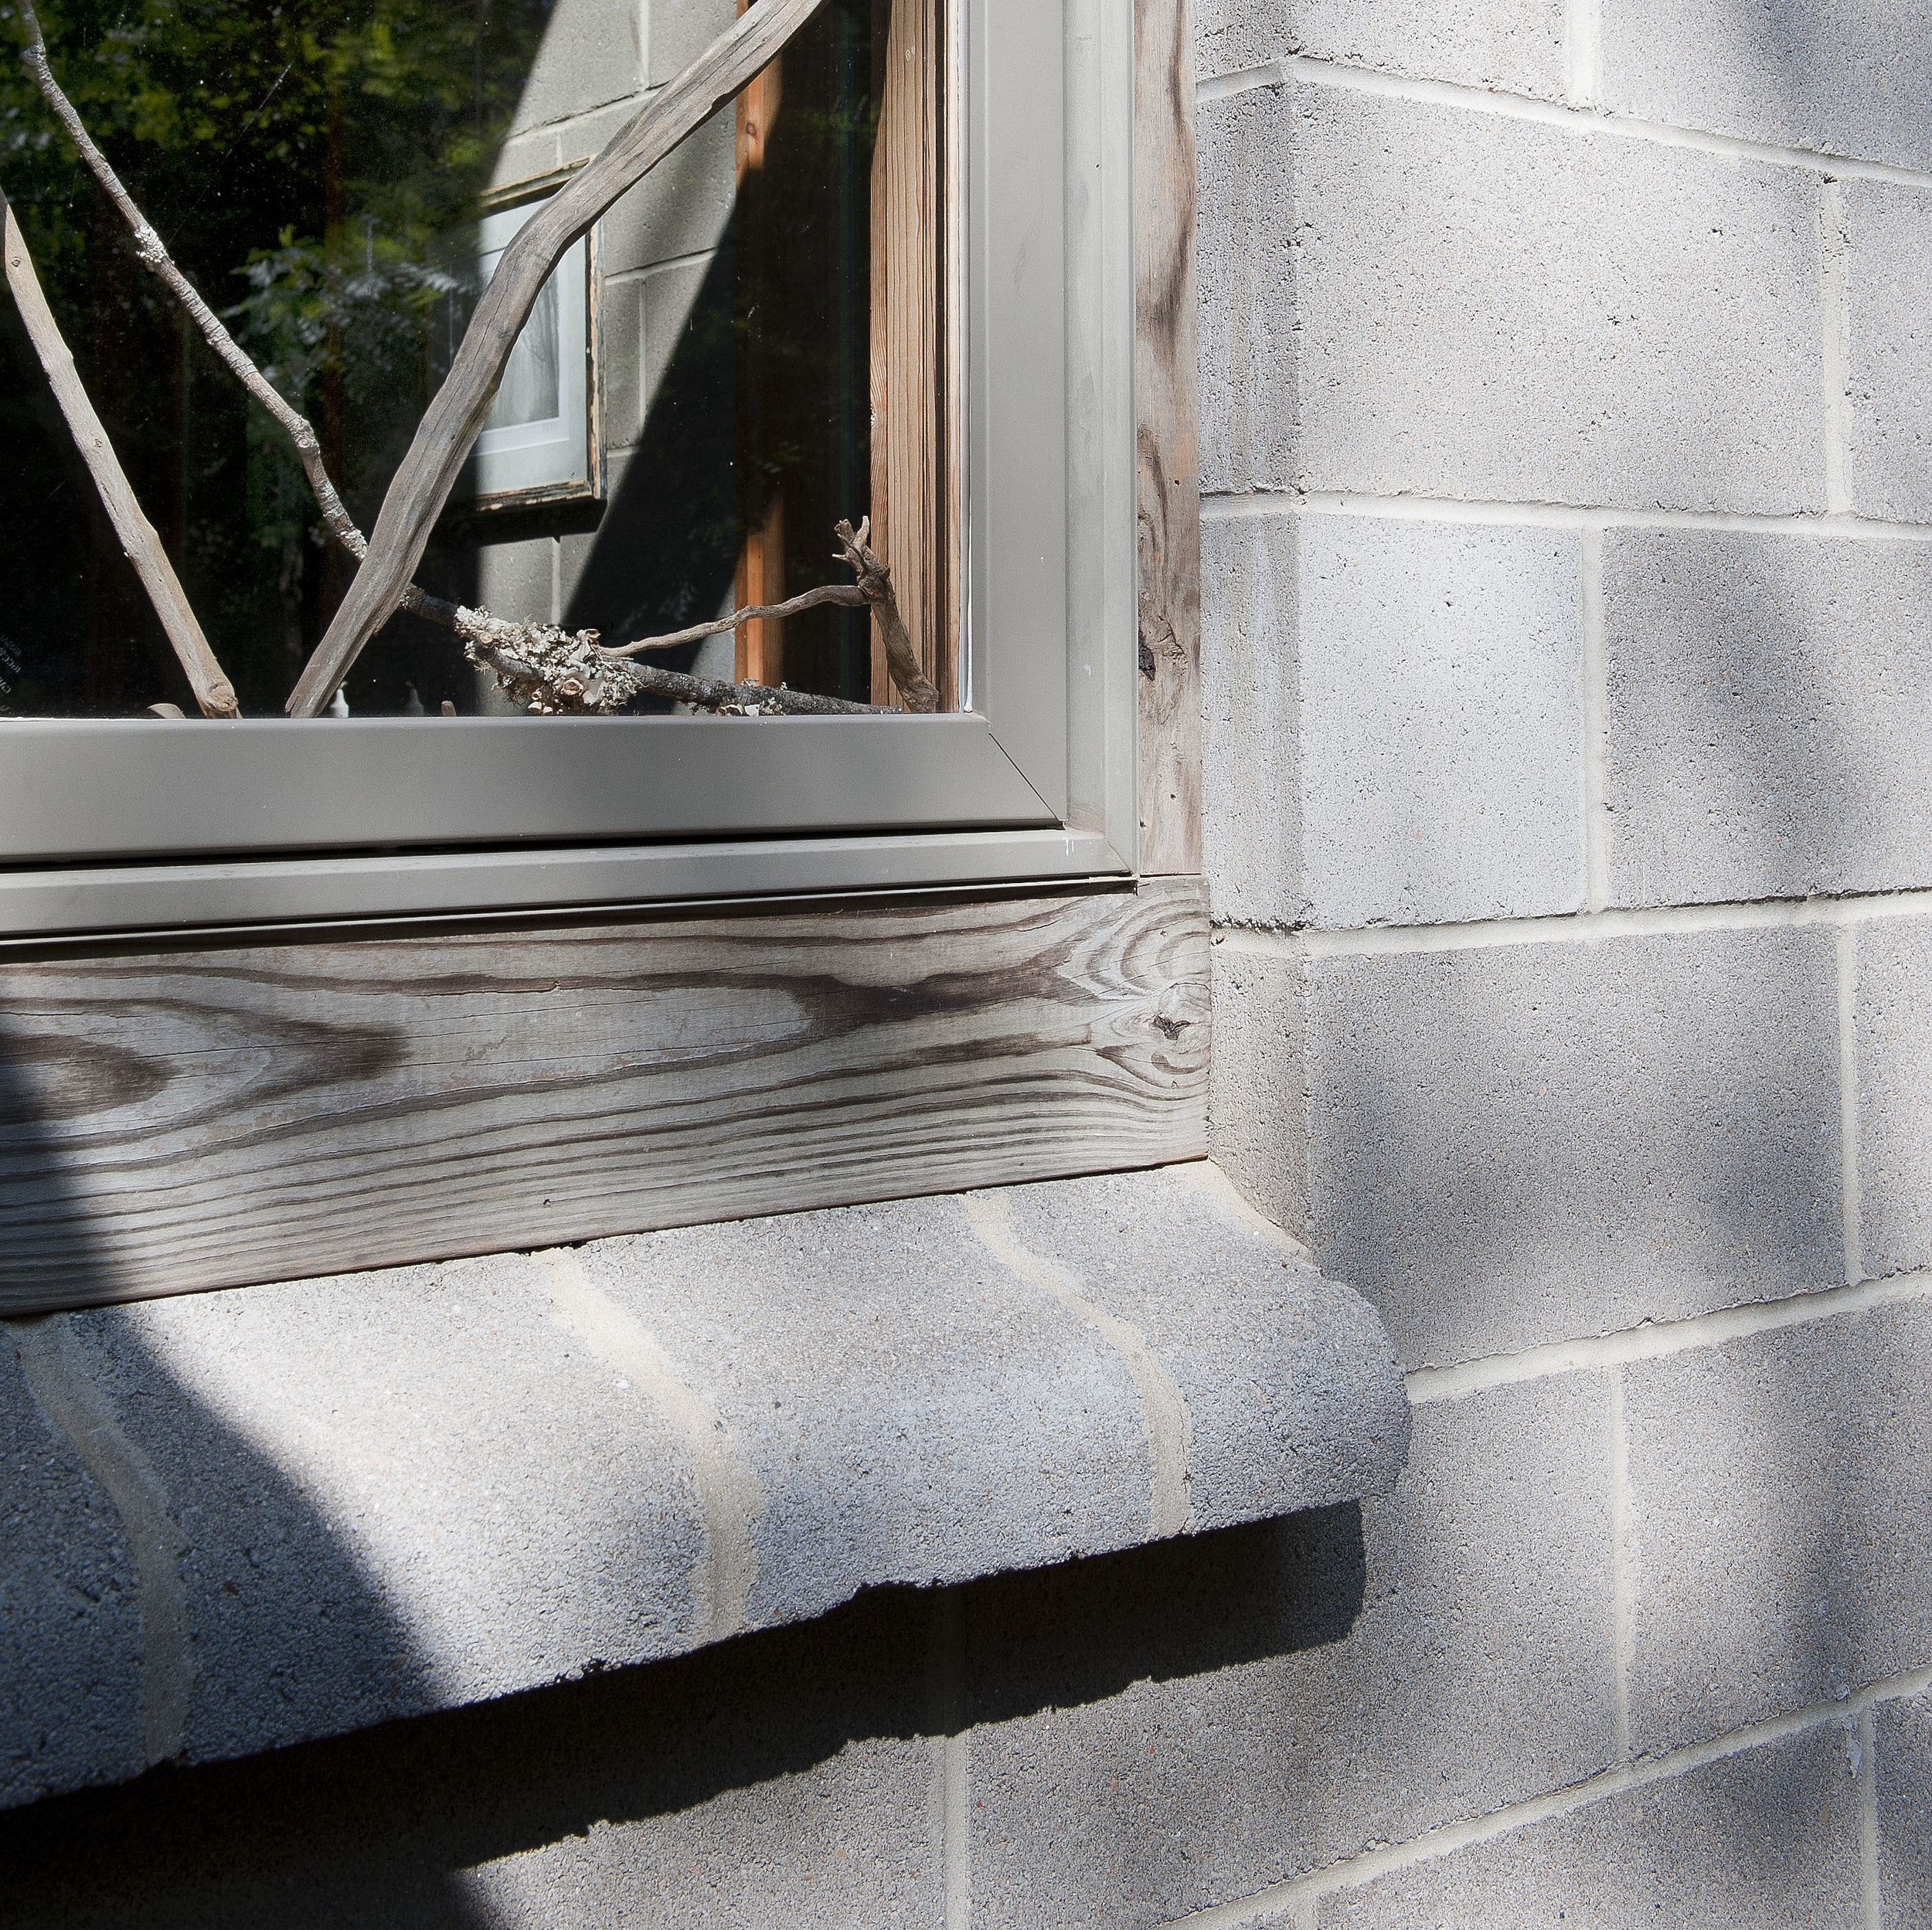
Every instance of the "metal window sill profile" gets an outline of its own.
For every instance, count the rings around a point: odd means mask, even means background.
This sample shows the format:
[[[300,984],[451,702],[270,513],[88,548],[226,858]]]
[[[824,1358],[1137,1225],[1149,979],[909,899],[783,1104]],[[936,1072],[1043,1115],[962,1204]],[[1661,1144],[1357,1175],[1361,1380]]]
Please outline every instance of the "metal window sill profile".
[[[0,939],[437,916],[1066,882],[1125,876],[1132,867],[1104,834],[1064,828],[975,716],[949,718],[575,720],[554,725],[515,719],[250,722],[197,729],[185,780],[182,730],[139,721],[0,725]]]
[[[158,1762],[221,1760],[682,1653],[746,1631],[814,1619],[870,1587],[948,1585],[1366,1497],[1391,1487],[1406,1454],[1410,1412],[1393,1347],[1366,1302],[1319,1274],[1205,1162],[1146,1171],[794,1215],[0,1323],[0,1430],[19,1449],[0,1590],[19,1606],[0,1700],[0,1808],[132,1776]]]

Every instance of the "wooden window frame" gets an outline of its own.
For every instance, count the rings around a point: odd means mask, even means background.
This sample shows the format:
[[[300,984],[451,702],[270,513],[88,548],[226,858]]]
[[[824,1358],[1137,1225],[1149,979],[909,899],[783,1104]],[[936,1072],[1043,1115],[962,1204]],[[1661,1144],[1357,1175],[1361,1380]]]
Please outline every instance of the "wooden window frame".
[[[574,844],[558,831],[540,761],[515,764],[512,720],[485,825],[514,824],[529,846],[376,852],[382,804],[357,821],[355,757],[328,787],[362,848],[302,851],[302,797],[270,733],[199,725],[194,738],[280,783],[223,791],[238,763],[200,774],[191,822],[196,857],[100,846],[99,825],[129,823],[163,725],[100,726],[123,750],[87,763],[87,781],[116,792],[97,808],[56,757],[34,768],[87,818],[69,842],[6,873],[0,995],[0,1313],[11,1313],[582,1239],[622,1231],[1152,1164],[1205,1152],[1209,1023],[1207,909],[1199,870],[1199,491],[1196,467],[1192,41],[1186,0],[1137,0],[1130,42],[1114,0],[1066,0],[1064,46],[1125,65],[1133,196],[1090,197],[1066,253],[1067,372],[1110,341],[1128,373],[1069,433],[1063,583],[1071,632],[1040,715],[1002,722],[1026,681],[1039,574],[977,572],[1027,526],[1028,498],[969,516],[975,621],[992,645],[968,657],[977,717],[867,719],[863,784],[820,760],[806,827],[782,840],[703,820],[703,835]],[[747,773],[771,732],[828,746],[827,722],[667,722],[655,801],[692,813],[691,772],[737,757]],[[910,827],[940,758],[985,759],[1002,760],[1005,820]],[[578,797],[624,810],[629,774],[611,776],[628,725],[568,726]],[[969,434],[995,447],[1035,399],[975,367]],[[396,729],[431,751],[439,724],[291,726],[332,734],[338,754],[392,761]],[[1114,470],[1076,460],[1124,404],[1129,456],[1124,506]],[[1085,270],[1128,267],[1128,311],[1083,300]],[[1002,192],[1042,199],[1017,165],[975,197],[977,222]],[[1077,151],[1083,98],[1104,119],[1101,90],[1065,75]],[[260,817],[249,850],[222,827],[239,794]],[[437,841],[447,838],[432,767],[417,783]],[[0,812],[23,794],[11,724]],[[977,22],[1035,0],[970,0]]]

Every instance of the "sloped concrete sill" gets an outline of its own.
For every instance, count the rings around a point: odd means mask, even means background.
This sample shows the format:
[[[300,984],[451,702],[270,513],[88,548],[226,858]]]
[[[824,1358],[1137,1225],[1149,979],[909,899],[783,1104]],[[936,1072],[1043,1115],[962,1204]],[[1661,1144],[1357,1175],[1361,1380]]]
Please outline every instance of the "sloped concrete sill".
[[[573,1249],[463,1261],[9,1323],[0,1355],[0,1807],[133,1775],[158,1761],[227,1758],[688,1650],[744,1630],[814,1618],[869,1586],[949,1584],[1385,1492],[1406,1454],[1409,1413],[1395,1354],[1376,1314],[1246,1210],[1213,1167],[1195,1166],[642,1235]]]

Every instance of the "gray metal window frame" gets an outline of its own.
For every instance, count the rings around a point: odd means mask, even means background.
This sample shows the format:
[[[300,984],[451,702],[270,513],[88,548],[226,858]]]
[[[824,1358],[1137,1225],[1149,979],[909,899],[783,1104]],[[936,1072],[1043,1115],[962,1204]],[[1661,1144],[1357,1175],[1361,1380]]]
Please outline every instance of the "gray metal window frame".
[[[1133,222],[1134,8],[1110,0],[960,0],[951,30],[964,42],[968,360],[964,715],[931,718],[266,720],[181,726],[141,719],[0,724],[0,938],[399,917],[1132,876],[1136,867],[1137,630]]]

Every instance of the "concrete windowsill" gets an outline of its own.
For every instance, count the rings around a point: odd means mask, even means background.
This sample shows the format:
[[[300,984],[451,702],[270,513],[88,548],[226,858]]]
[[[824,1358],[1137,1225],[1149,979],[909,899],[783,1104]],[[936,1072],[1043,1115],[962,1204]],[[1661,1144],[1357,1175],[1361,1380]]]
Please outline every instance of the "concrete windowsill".
[[[1406,1453],[1409,1413],[1393,1349],[1366,1302],[1319,1275],[1204,1165],[662,1232],[553,1252],[496,1256],[9,1323],[0,1354],[0,1807],[132,1775],[158,1761],[227,1758],[688,1650],[746,1629],[811,1619],[873,1585],[948,1584],[1385,1492]]]

